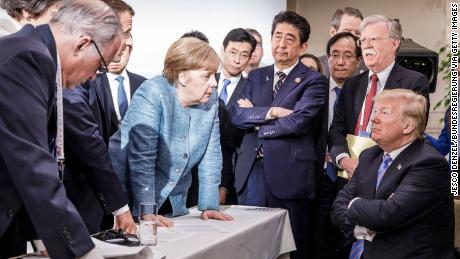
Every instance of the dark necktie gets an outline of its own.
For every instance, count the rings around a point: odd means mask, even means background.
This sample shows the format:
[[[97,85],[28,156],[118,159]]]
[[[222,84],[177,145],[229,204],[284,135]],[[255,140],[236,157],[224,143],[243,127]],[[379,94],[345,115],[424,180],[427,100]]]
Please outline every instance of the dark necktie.
[[[355,135],[359,135],[358,134],[360,130],[365,131],[367,130],[367,128],[371,112],[372,112],[373,104],[373,98],[375,97],[377,90],[377,83],[379,79],[378,78],[377,74],[373,74],[371,77],[371,86],[369,92],[366,97],[365,100],[365,105],[363,123],[361,130],[360,128],[361,116],[363,116],[362,112],[361,112],[356,125],[355,131]]]
[[[226,79],[223,80],[223,86],[219,97],[226,105],[228,101],[228,96],[227,87],[231,82],[230,80]]]
[[[341,89],[340,87],[336,86],[334,89],[336,95],[336,99],[335,99],[333,107],[333,111],[335,112],[338,102]]]
[[[278,76],[278,80],[274,87],[273,92],[273,97],[275,97],[277,95],[281,88],[283,84],[285,79],[286,79],[286,74],[281,71],[279,71],[275,74]]]
[[[124,87],[123,80],[124,80],[123,76],[119,75],[116,79],[119,83],[118,90],[118,104],[121,120],[123,119],[126,113],[128,106],[128,101],[126,93]]]

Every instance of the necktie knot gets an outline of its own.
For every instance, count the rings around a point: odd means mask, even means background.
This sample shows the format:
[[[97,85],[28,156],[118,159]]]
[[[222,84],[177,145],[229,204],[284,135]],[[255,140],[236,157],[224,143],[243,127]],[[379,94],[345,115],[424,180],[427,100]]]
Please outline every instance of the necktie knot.
[[[378,74],[372,74],[371,77],[371,82],[373,83],[377,83],[379,79],[377,75]]]
[[[388,168],[392,161],[392,159],[389,153],[388,153],[384,155],[383,160],[379,168],[378,169],[377,176],[376,189],[379,187],[380,183]]]
[[[279,71],[275,74],[278,76],[279,80],[285,81],[283,80],[286,78],[286,74],[284,73],[285,72]]]
[[[387,168],[388,166],[392,161],[392,159],[389,153],[388,153],[386,154],[385,154],[383,158],[383,162],[386,166]]]
[[[273,91],[273,97],[275,97],[280,90],[286,77],[286,74],[284,72],[280,71],[276,72],[276,74],[278,76],[278,80],[275,85]]]
[[[123,84],[123,78],[124,80],[123,76],[120,75],[116,77],[116,80],[120,83],[118,84]]]
[[[228,95],[227,88],[227,86],[232,82],[228,79],[224,79],[223,82],[223,84],[221,92],[219,96],[220,99],[226,104],[227,104]]]

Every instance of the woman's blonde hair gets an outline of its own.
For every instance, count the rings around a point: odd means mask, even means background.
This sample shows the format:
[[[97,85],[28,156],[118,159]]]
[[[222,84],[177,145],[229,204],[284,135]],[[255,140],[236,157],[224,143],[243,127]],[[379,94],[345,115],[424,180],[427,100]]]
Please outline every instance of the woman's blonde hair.
[[[214,73],[216,73],[221,62],[220,58],[213,48],[207,43],[195,38],[190,37],[186,38],[182,38],[173,43],[168,50],[164,62],[163,76],[172,84],[178,79],[180,73],[187,70],[205,69]]]

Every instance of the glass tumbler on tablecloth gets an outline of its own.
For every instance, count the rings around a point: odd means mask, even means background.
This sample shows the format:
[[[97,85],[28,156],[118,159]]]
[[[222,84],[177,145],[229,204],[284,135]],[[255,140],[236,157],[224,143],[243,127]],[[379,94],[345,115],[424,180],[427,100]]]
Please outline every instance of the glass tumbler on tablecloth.
[[[157,221],[158,211],[156,203],[140,203],[139,208],[139,239],[142,245],[157,245]]]

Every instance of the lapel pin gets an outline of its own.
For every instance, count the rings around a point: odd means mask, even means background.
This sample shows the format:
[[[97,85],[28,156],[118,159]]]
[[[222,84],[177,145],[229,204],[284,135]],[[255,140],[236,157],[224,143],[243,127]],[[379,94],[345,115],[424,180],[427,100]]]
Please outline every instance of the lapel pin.
[[[300,83],[301,79],[297,77],[297,79],[296,77],[294,81],[297,83]]]
[[[267,75],[265,80],[266,80],[267,83],[269,81],[269,77]]]
[[[397,167],[398,170],[401,170],[402,166],[400,163]]]

